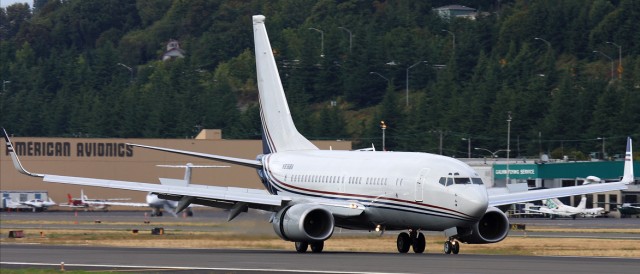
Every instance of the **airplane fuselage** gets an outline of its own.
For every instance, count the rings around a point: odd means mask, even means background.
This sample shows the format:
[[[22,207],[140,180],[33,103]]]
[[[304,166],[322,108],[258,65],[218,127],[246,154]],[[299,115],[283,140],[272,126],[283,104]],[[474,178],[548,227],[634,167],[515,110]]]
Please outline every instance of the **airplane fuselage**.
[[[370,229],[379,224],[389,230],[415,228],[440,231],[454,226],[468,226],[477,222],[487,210],[488,202],[486,188],[475,171],[467,165],[455,159],[427,153],[395,152],[336,151],[309,150],[272,153],[262,157],[263,169],[260,175],[268,190],[273,194],[300,197],[334,199],[358,202],[366,207],[365,213],[359,220],[336,219],[337,226],[355,229]]]

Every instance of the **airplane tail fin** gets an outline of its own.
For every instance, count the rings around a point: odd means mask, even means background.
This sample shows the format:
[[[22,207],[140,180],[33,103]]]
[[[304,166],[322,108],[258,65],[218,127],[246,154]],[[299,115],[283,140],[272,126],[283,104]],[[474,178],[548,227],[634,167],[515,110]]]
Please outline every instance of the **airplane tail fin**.
[[[579,204],[576,208],[580,210],[582,210],[586,208],[586,205],[587,199],[585,195],[582,195],[582,197]]]
[[[257,78],[259,92],[260,110],[262,123],[263,153],[303,150],[315,150],[319,149],[298,132],[293,122],[284,92],[264,22],[266,17],[262,15],[254,15],[253,22],[256,62]]]
[[[86,197],[83,191],[83,189],[81,189],[81,200],[84,204],[85,200],[89,199],[87,197],[87,195]]]
[[[632,155],[632,141],[631,137],[627,137],[627,143],[625,155],[624,171],[622,180],[621,181],[626,183],[629,184],[633,182],[634,182],[633,158]]]
[[[68,202],[70,205],[73,204],[73,199],[71,194],[69,193],[67,194]]]

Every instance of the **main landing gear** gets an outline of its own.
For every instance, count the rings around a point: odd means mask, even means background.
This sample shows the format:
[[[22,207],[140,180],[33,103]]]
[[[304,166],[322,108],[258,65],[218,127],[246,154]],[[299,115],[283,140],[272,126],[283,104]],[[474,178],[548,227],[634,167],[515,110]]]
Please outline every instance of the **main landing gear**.
[[[324,240],[319,242],[311,242],[313,243],[305,242],[295,242],[295,248],[298,253],[305,253],[310,245],[311,247],[311,251],[314,253],[319,253],[323,251],[324,244]]]
[[[397,248],[400,253],[407,253],[412,246],[414,253],[423,253],[426,247],[426,242],[424,234],[415,230],[410,230],[409,233],[403,232],[398,235],[397,242]]]
[[[447,254],[458,254],[460,249],[460,243],[456,241],[452,238],[449,239],[449,240],[444,243],[444,253]]]

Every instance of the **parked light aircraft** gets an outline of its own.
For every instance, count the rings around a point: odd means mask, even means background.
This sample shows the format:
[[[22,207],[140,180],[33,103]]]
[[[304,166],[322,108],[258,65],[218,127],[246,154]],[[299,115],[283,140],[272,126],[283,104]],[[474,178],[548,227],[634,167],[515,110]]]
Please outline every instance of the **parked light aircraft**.
[[[572,217],[574,220],[577,216],[590,217],[596,217],[601,216],[605,213],[604,208],[600,207],[594,208],[586,208],[587,198],[583,195],[579,204],[577,207],[574,207],[566,205],[556,198],[550,198],[543,201],[543,203],[546,205],[537,207],[533,206],[526,206],[525,209],[526,212],[535,212],[539,213],[548,214],[551,218],[555,218],[556,216],[565,217]]]
[[[640,204],[627,203],[618,204],[617,210],[620,212],[622,218],[629,217],[640,214]]]
[[[83,190],[81,190],[81,198],[72,198],[71,194],[68,194],[68,203],[60,204],[60,206],[74,208],[81,208],[87,210],[92,209],[97,209],[107,211],[109,207],[113,206],[136,207],[150,207],[152,210],[150,214],[151,217],[159,216],[163,216],[163,210],[177,216],[175,212],[178,202],[159,198],[157,194],[151,192],[146,195],[146,203],[123,202],[131,198],[93,199],[90,199],[85,195]],[[195,165],[188,163],[185,165],[156,165],[160,167],[179,168],[184,168],[185,172],[184,179],[180,180],[181,179],[160,178],[160,182],[164,185],[175,185],[186,186],[190,184],[192,171],[193,168],[210,168],[229,167],[227,166]],[[193,216],[193,214],[189,207],[186,211],[187,216]]]
[[[20,206],[25,206],[32,209],[34,212],[39,211],[43,211],[47,209],[52,206],[54,206],[57,204],[50,198],[46,201],[41,199],[34,199],[26,201],[19,202],[15,202],[11,199],[7,198],[4,198],[5,202],[5,206],[8,208],[16,209],[22,207]]]
[[[249,208],[273,212],[271,220],[275,233],[284,240],[294,242],[297,252],[306,252],[310,245],[312,252],[322,252],[325,241],[331,237],[335,227],[363,230],[400,230],[396,244],[399,252],[406,253],[411,247],[417,254],[425,251],[425,235],[420,231],[444,231],[448,239],[444,244],[445,253],[459,253],[459,243],[480,244],[500,242],[508,235],[509,222],[506,216],[497,206],[556,197],[625,189],[627,183],[634,181],[631,163],[631,138],[628,139],[624,178],[621,182],[503,194],[489,195],[479,175],[468,165],[456,159],[427,153],[404,152],[320,150],[298,132],[293,122],[280,79],[262,15],[255,15],[253,19],[257,76],[263,137],[263,152],[254,160],[135,144],[128,144],[133,146],[225,162],[256,169],[266,190],[191,184],[187,186],[167,185],[32,173],[23,168],[5,131],[7,147],[16,168],[23,174],[42,178],[46,182],[105,187],[152,192],[161,198],[178,201],[178,213],[191,204],[196,204],[227,209],[231,220]]]
[[[142,206],[146,206],[146,204],[137,203],[121,202],[123,201],[130,200],[130,198],[121,198],[99,199],[89,199],[87,195],[85,195],[83,190],[81,190],[80,198],[73,198],[71,194],[67,195],[68,199],[68,203],[62,203],[58,206],[65,207],[74,208],[78,208],[86,210],[99,210],[108,211],[110,206],[114,206],[123,205],[128,206],[141,204]]]

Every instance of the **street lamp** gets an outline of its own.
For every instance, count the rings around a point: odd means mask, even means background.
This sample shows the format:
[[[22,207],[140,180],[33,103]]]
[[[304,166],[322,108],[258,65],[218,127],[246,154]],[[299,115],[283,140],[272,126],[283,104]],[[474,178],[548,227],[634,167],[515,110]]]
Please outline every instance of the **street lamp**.
[[[321,53],[320,57],[324,58],[324,33],[323,31],[316,28],[309,28],[309,30],[313,30],[319,32],[321,35]]]
[[[605,57],[609,59],[611,63],[611,78],[612,80],[614,76],[613,70],[614,72],[614,62],[612,58],[600,51],[593,51],[593,53],[598,53]]]
[[[133,69],[130,67],[122,63],[117,63],[117,65],[123,66],[125,68],[130,71],[130,82],[133,82]]]
[[[542,41],[547,44],[547,45],[550,51],[551,48],[551,46],[550,42],[542,38],[536,37],[535,36],[534,40],[538,40]]]
[[[6,92],[6,84],[12,83],[10,82],[12,81],[3,80],[2,85],[2,89],[3,93]]]
[[[444,29],[442,29],[443,32],[447,32],[452,35],[453,39],[452,42],[453,48],[454,53],[455,51],[455,34],[452,32],[448,30]]]
[[[461,140],[463,140],[464,142],[464,140],[468,141],[468,157],[470,160],[471,156],[471,138],[461,138]]]
[[[351,54],[352,48],[352,32],[348,29],[344,27],[338,27],[338,28],[343,30],[347,32],[348,32],[349,36],[349,48]]]
[[[618,47],[619,55],[618,73],[618,78],[621,79],[622,72],[623,68],[622,69],[621,52],[621,46],[616,44],[617,43],[611,42],[607,42],[605,43],[613,45],[617,47]]]
[[[376,72],[370,72],[370,74],[376,75],[386,80],[388,84],[387,86],[390,86],[390,80],[382,75]]]
[[[481,150],[489,152],[492,156],[493,158],[497,158],[497,153],[505,151],[507,151],[506,149],[502,149],[494,151],[493,152],[487,149],[483,148],[475,147],[474,150]]]
[[[602,140],[602,160],[606,159],[605,158],[605,139],[607,138],[603,137],[597,137],[597,140]]]
[[[406,69],[406,105],[408,108],[409,104],[409,70],[414,67],[420,64],[421,63],[429,63],[426,61],[421,61],[417,62]]]
[[[387,126],[386,125],[384,121],[381,121],[380,124],[380,126],[382,130],[382,150],[385,151],[386,151],[385,136],[385,131]]]

